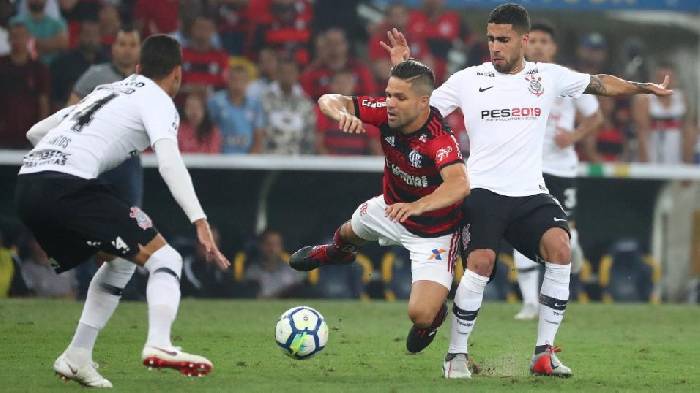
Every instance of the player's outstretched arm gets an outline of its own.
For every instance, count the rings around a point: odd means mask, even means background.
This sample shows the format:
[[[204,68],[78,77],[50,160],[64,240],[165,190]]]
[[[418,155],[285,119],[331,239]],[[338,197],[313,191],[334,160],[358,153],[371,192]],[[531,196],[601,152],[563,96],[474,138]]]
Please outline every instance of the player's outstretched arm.
[[[356,133],[361,133],[365,132],[362,121],[356,116],[355,110],[352,98],[350,97],[338,94],[325,94],[318,99],[318,101],[320,110],[327,116],[339,122],[340,129],[345,132]]]
[[[158,161],[158,169],[173,196],[196,228],[198,240],[205,249],[209,261],[214,261],[222,270],[229,267],[230,263],[218,249],[203,210],[197,197],[191,179],[180,154],[177,143],[174,139],[159,139],[153,145]]]
[[[445,167],[439,171],[444,182],[430,194],[412,203],[399,203],[387,206],[386,213],[391,220],[399,222],[404,222],[408,217],[420,215],[427,212],[438,210],[462,201],[469,193],[470,189],[466,167],[463,163],[456,163]]]
[[[606,96],[625,96],[639,94],[654,94],[658,96],[666,96],[670,95],[674,92],[668,88],[669,82],[669,76],[667,75],[661,84],[635,82],[631,81],[627,81],[615,76],[604,74],[590,75],[590,82],[584,93]]]
[[[38,122],[32,126],[26,135],[27,138],[33,146],[36,146],[41,139],[52,129],[56,127],[72,110],[74,106],[72,106],[61,109],[50,116]]]

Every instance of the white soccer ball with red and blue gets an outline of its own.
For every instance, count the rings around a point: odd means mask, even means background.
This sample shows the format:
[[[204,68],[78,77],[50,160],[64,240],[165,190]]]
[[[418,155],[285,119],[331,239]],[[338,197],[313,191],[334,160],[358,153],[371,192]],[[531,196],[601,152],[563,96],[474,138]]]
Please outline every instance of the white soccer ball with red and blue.
[[[276,341],[278,345],[285,354],[295,359],[301,360],[310,358],[322,350],[326,345],[328,338],[328,327],[323,316],[316,310],[307,306],[298,306],[285,311],[280,317],[276,325]]]

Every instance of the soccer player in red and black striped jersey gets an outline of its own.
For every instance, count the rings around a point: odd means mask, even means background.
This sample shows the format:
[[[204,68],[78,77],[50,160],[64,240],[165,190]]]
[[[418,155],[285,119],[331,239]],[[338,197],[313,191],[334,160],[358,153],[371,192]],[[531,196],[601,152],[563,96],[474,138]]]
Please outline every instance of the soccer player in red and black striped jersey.
[[[383,194],[367,201],[359,206],[350,220],[339,227],[331,244],[304,247],[292,255],[289,265],[298,270],[308,271],[326,265],[352,263],[359,247],[367,241],[378,241],[380,245],[401,245],[410,251],[412,271],[412,285],[409,303],[409,315],[413,323],[407,339],[408,352],[419,352],[429,345],[447,313],[445,302],[453,280],[453,269],[460,243],[458,227],[461,220],[460,204],[469,191],[467,172],[458,144],[438,110],[428,104],[434,85],[434,75],[430,68],[416,60],[407,60],[393,67],[386,89],[386,97],[351,97],[335,94],[326,94],[319,99],[319,107],[323,113],[339,122],[340,128],[346,132],[363,132],[363,122],[379,127],[382,148],[385,155]]]

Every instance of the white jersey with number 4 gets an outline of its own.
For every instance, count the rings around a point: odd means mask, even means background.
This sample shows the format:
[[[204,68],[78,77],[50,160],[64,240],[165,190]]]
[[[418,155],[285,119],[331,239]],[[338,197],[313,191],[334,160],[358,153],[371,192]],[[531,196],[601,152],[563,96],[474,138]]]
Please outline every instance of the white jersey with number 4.
[[[505,196],[526,196],[547,192],[542,175],[542,151],[547,119],[556,97],[579,97],[590,83],[590,75],[579,73],[555,64],[526,62],[523,70],[516,74],[503,74],[496,71],[491,63],[487,62],[481,65],[467,68],[454,74],[432,94],[430,104],[440,110],[444,117],[459,107],[463,113],[470,140],[470,155],[467,164],[472,189],[483,188]]]
[[[547,121],[547,125],[544,139],[543,154],[543,173],[561,177],[576,177],[577,173],[578,158],[573,144],[562,149],[555,143],[555,136],[558,130],[566,132],[573,132],[575,128],[576,112],[580,113],[583,117],[588,117],[596,113],[599,107],[597,98],[592,95],[585,94],[577,98],[572,98],[560,97],[555,99]]]
[[[47,133],[25,157],[19,173],[25,174],[49,171],[61,172],[87,179],[95,178],[102,173],[117,166],[132,155],[138,154],[161,139],[172,139],[177,141],[177,132],[179,125],[179,116],[171,97],[149,78],[136,74],[114,83],[99,86],[76,105],[64,109],[53,115],[62,118],[59,124]]]

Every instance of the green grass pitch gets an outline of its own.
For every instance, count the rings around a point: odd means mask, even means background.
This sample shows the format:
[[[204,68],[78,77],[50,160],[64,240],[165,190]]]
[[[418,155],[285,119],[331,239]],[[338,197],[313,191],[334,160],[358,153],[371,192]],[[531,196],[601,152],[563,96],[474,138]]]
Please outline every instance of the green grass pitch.
[[[700,307],[668,305],[570,305],[556,342],[563,348],[560,358],[574,370],[574,377],[569,379],[531,377],[526,373],[536,333],[536,322],[519,322],[512,319],[518,305],[487,303],[482,308],[471,342],[470,352],[485,371],[468,381],[446,381],[441,378],[441,366],[448,339],[449,321],[443,327],[434,343],[421,354],[412,356],[405,353],[405,335],[409,327],[405,303],[314,301],[208,301],[184,300],[180,308],[179,316],[173,331],[175,343],[192,352],[206,355],[214,362],[215,370],[205,378],[186,378],[172,370],[148,371],[140,364],[140,352],[145,338],[146,304],[127,302],[121,305],[110,323],[101,333],[94,356],[102,372],[115,386],[116,391],[131,392],[425,392],[547,391],[606,392],[610,391],[651,392],[700,391]],[[83,389],[75,383],[63,383],[52,374],[52,363],[69,341],[81,310],[81,304],[56,301],[24,300],[0,300],[0,392],[63,392]],[[310,360],[296,361],[283,355],[274,343],[274,326],[279,315],[289,307],[303,304],[315,307],[324,315],[330,328],[329,341],[325,350]]]

